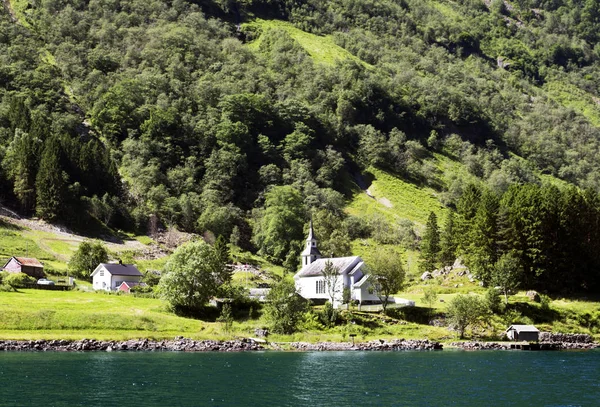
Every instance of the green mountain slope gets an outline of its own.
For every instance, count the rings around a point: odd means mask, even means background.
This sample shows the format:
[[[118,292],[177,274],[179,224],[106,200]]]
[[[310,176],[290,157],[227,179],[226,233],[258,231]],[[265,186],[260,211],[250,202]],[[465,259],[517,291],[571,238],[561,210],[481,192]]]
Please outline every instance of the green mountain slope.
[[[569,278],[568,291],[595,290],[600,284],[592,221],[573,231],[575,213],[592,220],[600,213],[597,194],[600,190],[598,86],[598,7],[592,2],[561,0],[552,3],[463,0],[294,1],[280,0],[177,2],[134,0],[59,2],[9,1],[0,16],[0,201],[20,213],[83,229],[94,222],[140,234],[172,227],[210,237],[223,235],[236,245],[292,270],[311,212],[321,223],[324,248],[340,255],[348,254],[360,239],[374,239],[384,219],[389,231],[380,242],[418,251],[430,212],[435,212],[441,229],[448,213],[456,213],[459,230],[448,256],[461,255],[487,280],[502,256],[515,255],[524,269],[523,285],[552,290],[567,289],[549,281]],[[545,178],[560,180],[557,188],[548,187]],[[522,241],[505,237],[529,233]],[[361,175],[369,185],[357,187]]]

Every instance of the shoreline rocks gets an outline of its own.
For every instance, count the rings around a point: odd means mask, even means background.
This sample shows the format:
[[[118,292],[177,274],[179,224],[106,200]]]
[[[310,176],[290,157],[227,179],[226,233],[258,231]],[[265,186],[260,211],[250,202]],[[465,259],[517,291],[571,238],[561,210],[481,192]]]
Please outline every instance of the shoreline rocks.
[[[517,347],[522,345],[522,343],[509,343],[487,342],[454,342],[450,344],[450,346],[470,351],[485,350],[521,350]],[[568,342],[546,341],[541,341],[534,345],[534,350],[582,350],[600,348],[600,344],[592,342]]]
[[[209,340],[195,340],[178,337],[173,340],[154,341],[146,339],[142,339],[123,341],[102,341],[89,339],[75,340],[36,340],[32,341],[0,340],[0,351],[24,351],[43,352],[47,351],[70,352],[104,351],[109,352],[117,351],[138,352],[162,351],[169,352],[238,352],[271,350],[278,351],[284,350],[276,343],[271,343],[268,348],[251,338],[245,338],[227,341]],[[352,344],[348,342],[321,342],[317,343],[299,342],[292,342],[289,346],[292,351],[423,351],[442,350],[444,345],[439,342],[427,340],[408,340],[402,339],[380,340]],[[581,337],[572,336],[569,341],[541,341],[532,347],[537,350],[583,350],[600,348],[600,344]],[[490,350],[519,350],[523,343],[470,341],[472,342],[451,342],[449,346],[469,351]],[[556,335],[574,335],[575,334],[552,334]]]
[[[300,351],[394,351],[417,350],[439,350],[443,349],[442,343],[426,340],[412,340],[396,339],[390,341],[380,340],[376,340],[364,343],[349,343],[321,342],[317,343],[297,342],[291,343],[292,349]]]
[[[174,340],[152,341],[145,339],[122,341],[103,341],[83,339],[75,341],[67,340],[42,340],[28,341],[6,340],[0,341],[0,351],[58,351],[65,352],[88,351],[167,351],[200,352],[214,351],[223,352],[256,351],[264,350],[264,347],[251,339],[243,339],[227,341],[203,340],[198,341],[177,336]]]

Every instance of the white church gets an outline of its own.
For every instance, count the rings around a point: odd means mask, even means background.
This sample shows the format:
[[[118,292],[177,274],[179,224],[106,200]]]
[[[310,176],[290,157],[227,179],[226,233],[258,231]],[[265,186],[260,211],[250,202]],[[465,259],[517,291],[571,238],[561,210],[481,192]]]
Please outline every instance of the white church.
[[[296,288],[301,296],[310,300],[330,300],[323,273],[327,262],[331,262],[338,271],[338,281],[336,287],[339,287],[335,296],[333,305],[336,309],[342,304],[343,292],[346,288],[350,290],[351,299],[361,304],[381,303],[380,299],[373,290],[364,262],[359,256],[330,258],[322,258],[317,246],[317,239],[314,233],[313,225],[311,220],[305,249],[302,253],[302,267],[294,276]]]

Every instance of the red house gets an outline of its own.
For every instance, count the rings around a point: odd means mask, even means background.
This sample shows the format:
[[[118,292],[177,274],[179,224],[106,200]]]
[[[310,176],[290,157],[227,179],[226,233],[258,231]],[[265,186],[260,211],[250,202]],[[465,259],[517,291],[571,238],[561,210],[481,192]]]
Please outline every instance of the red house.
[[[22,272],[28,275],[37,279],[41,278],[45,276],[43,269],[43,264],[38,260],[34,258],[16,257],[12,256],[9,260],[3,267],[4,271],[13,273],[17,273]]]

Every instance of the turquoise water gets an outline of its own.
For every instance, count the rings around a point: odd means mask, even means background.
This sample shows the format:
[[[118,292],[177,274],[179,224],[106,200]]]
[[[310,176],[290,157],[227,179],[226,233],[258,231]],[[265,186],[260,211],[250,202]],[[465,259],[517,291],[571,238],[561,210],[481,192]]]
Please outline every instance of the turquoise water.
[[[0,353],[0,406],[600,406],[600,351],[570,352],[485,351],[478,352],[439,351],[380,353],[366,352],[286,353],[272,352],[227,354],[221,353]]]

